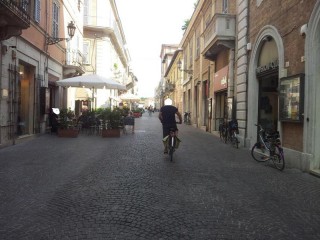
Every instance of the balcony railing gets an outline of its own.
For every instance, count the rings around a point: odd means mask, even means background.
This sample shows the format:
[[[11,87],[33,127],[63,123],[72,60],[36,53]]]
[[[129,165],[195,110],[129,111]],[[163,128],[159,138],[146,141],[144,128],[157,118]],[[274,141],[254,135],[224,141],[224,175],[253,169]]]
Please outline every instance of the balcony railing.
[[[72,75],[77,75],[82,74],[85,72],[83,66],[83,57],[81,52],[80,51],[67,49],[66,62],[65,66],[64,67],[64,74],[65,76]]]
[[[231,40],[235,39],[236,33],[236,18],[234,15],[224,14],[215,14],[208,25],[204,31],[203,35],[204,37],[204,48],[207,48],[211,43],[216,41],[219,40]]]
[[[21,35],[22,31],[22,29],[26,29],[30,27],[30,19],[28,1],[26,0],[21,1],[7,0],[0,0],[0,40],[3,40],[8,39],[13,36],[17,36]]]
[[[173,92],[175,88],[175,84],[173,83],[166,83],[165,90],[167,92]]]
[[[28,28],[30,25],[30,19],[29,10],[28,1],[24,0],[25,1],[4,0],[0,0],[0,11],[1,15],[5,15],[14,14],[14,16],[19,18],[20,19],[24,22],[26,27],[23,28]],[[7,23],[11,23],[10,21]]]

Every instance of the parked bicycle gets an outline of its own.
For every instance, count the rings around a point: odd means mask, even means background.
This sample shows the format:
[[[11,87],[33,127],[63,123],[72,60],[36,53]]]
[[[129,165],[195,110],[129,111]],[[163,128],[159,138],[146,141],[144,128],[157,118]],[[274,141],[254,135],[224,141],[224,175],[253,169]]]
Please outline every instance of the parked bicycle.
[[[219,133],[221,141],[222,141],[225,143],[226,143],[230,142],[234,147],[238,148],[239,146],[239,141],[237,136],[239,133],[237,120],[232,120],[228,122],[223,120],[221,120],[219,126]]]
[[[264,162],[269,161],[271,160],[276,168],[281,171],[285,168],[285,164],[283,148],[281,146],[280,136],[278,131],[271,133],[267,133],[265,129],[263,129],[261,125],[254,124],[257,126],[259,130],[258,137],[258,142],[254,144],[253,148],[252,146],[251,154],[254,159],[259,162]]]
[[[192,124],[191,123],[191,112],[184,112],[184,123],[188,125]]]
[[[220,119],[219,128],[219,132],[220,140],[225,143],[226,143],[227,139],[227,134],[228,130],[226,121],[225,121],[222,119]]]
[[[231,143],[234,147],[238,148],[239,141],[237,135],[239,134],[238,125],[238,121],[235,119],[232,120],[228,122],[227,137],[227,141]]]

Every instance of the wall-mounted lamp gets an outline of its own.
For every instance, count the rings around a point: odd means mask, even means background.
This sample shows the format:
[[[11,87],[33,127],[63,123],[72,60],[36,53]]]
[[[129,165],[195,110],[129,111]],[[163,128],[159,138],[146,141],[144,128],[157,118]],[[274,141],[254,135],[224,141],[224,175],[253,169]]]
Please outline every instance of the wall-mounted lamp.
[[[72,21],[68,24],[67,28],[68,30],[68,34],[70,38],[58,38],[48,37],[47,40],[47,45],[52,45],[64,40],[68,40],[67,41],[71,40],[75,33],[76,28],[73,21]]]
[[[187,73],[188,74],[193,74],[193,70],[185,69],[180,68],[182,67],[182,62],[181,64],[180,58],[177,64],[179,70]]]

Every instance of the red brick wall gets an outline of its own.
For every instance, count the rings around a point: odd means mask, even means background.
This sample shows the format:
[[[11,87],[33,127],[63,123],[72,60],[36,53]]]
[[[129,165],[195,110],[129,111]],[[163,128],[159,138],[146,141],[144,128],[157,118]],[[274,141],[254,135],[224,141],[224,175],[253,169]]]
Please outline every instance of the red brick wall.
[[[254,43],[261,28],[267,25],[271,25],[277,28],[278,31],[282,38],[285,49],[284,50],[284,58],[285,62],[289,62],[288,72],[288,76],[304,72],[305,62],[301,62],[301,57],[304,56],[304,50],[305,38],[299,35],[301,26],[307,23],[317,0],[264,0],[258,8],[256,5],[256,0],[251,0],[250,3],[249,26],[249,41]]]
[[[302,151],[303,149],[303,125],[300,123],[283,123],[282,132],[282,145],[287,148],[293,149],[298,151]]]
[[[305,62],[301,61],[301,57],[303,57],[305,53],[304,52],[305,38],[300,35],[300,30],[301,26],[308,23],[311,14],[316,1],[317,0],[264,0],[258,8],[256,5],[256,0],[250,0],[249,25],[249,42],[255,43],[257,37],[260,30],[267,25],[271,25],[276,28],[282,38],[284,46],[284,61],[289,63],[289,67],[287,67],[287,75],[289,76],[305,72]],[[282,132],[283,146],[299,151],[303,150],[303,123],[294,123],[282,122]]]

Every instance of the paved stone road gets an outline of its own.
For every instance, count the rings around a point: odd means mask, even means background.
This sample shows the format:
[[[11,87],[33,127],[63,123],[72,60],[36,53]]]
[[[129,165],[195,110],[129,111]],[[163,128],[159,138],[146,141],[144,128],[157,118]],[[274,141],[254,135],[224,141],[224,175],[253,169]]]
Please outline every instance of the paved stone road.
[[[136,133],[122,136],[116,139],[104,139],[97,136],[80,135],[77,139],[66,139],[51,135],[45,135],[23,143],[0,149],[0,240],[10,239],[14,240],[27,239],[180,239],[320,239],[320,179],[294,169],[286,169],[281,172],[267,165],[255,162],[247,149],[235,149],[220,142],[218,138],[193,127],[183,125],[179,126],[182,144],[175,154],[173,163],[162,151],[161,127],[155,114],[151,118],[146,113],[142,118],[136,119]]]

